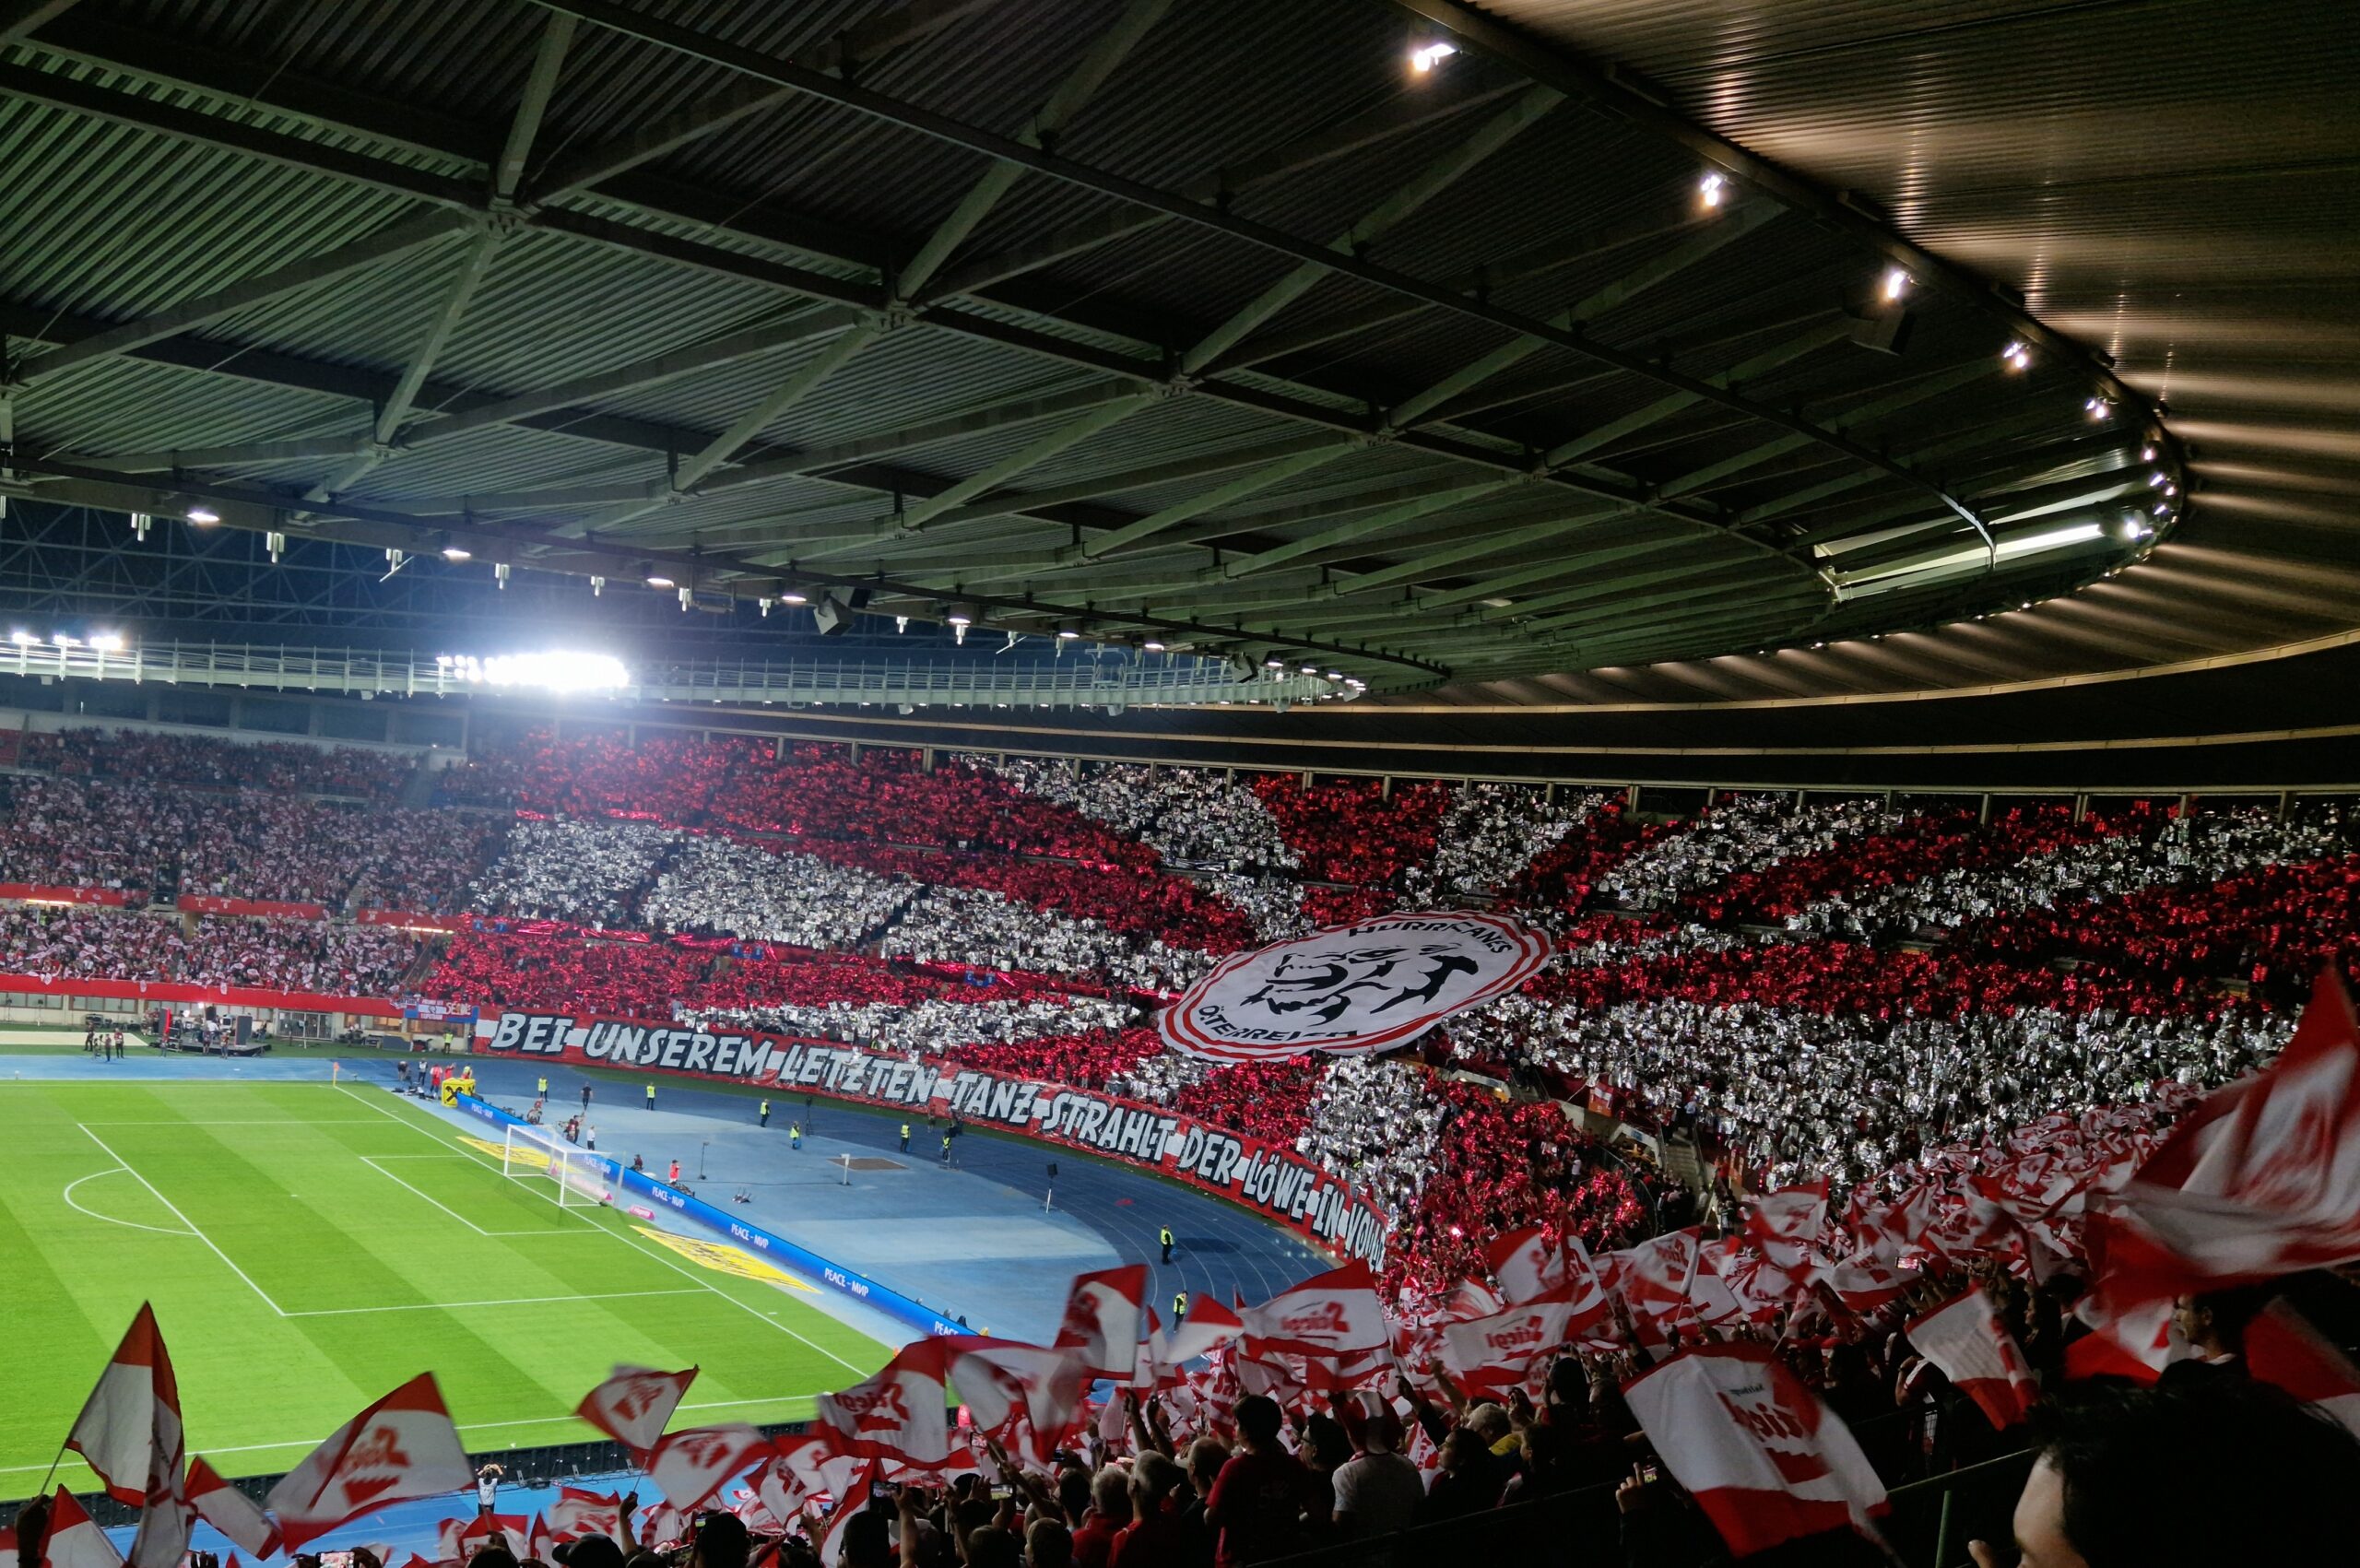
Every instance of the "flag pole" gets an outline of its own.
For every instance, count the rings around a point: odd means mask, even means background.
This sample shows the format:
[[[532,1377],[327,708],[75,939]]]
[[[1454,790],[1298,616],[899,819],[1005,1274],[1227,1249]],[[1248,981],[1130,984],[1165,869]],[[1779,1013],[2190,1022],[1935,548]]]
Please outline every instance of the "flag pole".
[[[34,1495],[36,1499],[45,1499],[52,1495],[51,1484],[71,1440],[70,1435],[68,1439],[63,1441],[46,1473],[42,1483]]]

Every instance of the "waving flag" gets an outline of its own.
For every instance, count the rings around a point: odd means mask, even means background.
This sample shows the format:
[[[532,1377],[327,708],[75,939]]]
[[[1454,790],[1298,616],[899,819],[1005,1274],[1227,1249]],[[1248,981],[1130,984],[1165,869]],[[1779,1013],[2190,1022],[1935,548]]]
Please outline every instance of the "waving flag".
[[[818,1544],[821,1562],[832,1565],[843,1562],[845,1532],[852,1520],[868,1508],[880,1477],[879,1464],[872,1459],[866,1469],[839,1495]]]
[[[2020,1349],[2007,1330],[1988,1297],[1978,1287],[1910,1321],[1904,1331],[1910,1344],[1979,1407],[1995,1429],[2002,1430],[2027,1419],[2040,1394]]]
[[[438,1527],[438,1561],[465,1563],[478,1550],[493,1546],[503,1546],[521,1561],[527,1555],[529,1543],[529,1521],[523,1515],[493,1514],[442,1520]]]
[[[398,1501],[457,1491],[472,1485],[475,1477],[431,1373],[422,1373],[361,1410],[289,1472],[268,1494],[268,1505],[278,1520],[284,1547],[291,1551],[359,1514]]]
[[[2319,1408],[2360,1436],[2360,1371],[2295,1309],[2283,1300],[2272,1303],[2249,1324],[2245,1337],[2245,1354],[2250,1375]]]
[[[947,1350],[949,1380],[967,1407],[976,1428],[1008,1442],[1021,1425],[1032,1457],[1045,1465],[1059,1440],[1078,1417],[1084,1390],[1093,1375],[1080,1350],[1045,1348],[981,1337],[956,1337],[935,1340]]]
[[[48,1527],[35,1568],[123,1568],[124,1561],[106,1536],[68,1491],[60,1486],[52,1500]]]
[[[132,1568],[177,1568],[187,1544],[191,1517],[184,1493],[185,1453],[175,1373],[150,1305],[144,1302],[71,1429],[65,1446],[83,1456],[114,1500],[142,1508],[140,1523],[127,1559]]]
[[[1751,1555],[1790,1540],[1847,1527],[1871,1533],[1870,1517],[1886,1508],[1885,1490],[1848,1430],[1765,1346],[1748,1342],[1709,1345],[1684,1352],[1625,1385],[1625,1397],[1649,1440],[1679,1482],[1692,1493],[1735,1557]]]
[[[1354,1351],[1384,1349],[1390,1341],[1374,1276],[1365,1263],[1357,1262],[1308,1279],[1241,1314],[1245,1335],[1265,1350],[1332,1357]]]
[[[620,1539],[620,1497],[614,1494],[605,1494],[570,1486],[562,1486],[558,1501],[549,1508],[544,1518],[552,1539],[560,1543],[599,1535]]]
[[[1541,1373],[1559,1351],[1572,1342],[1593,1344],[1603,1334],[1608,1348],[1614,1348],[1611,1312],[1601,1293],[1593,1284],[1584,1303],[1564,1298],[1524,1303],[1487,1318],[1442,1326],[1443,1364],[1466,1384],[1503,1392],[1524,1385]]]
[[[924,1468],[939,1465],[950,1456],[946,1394],[948,1355],[940,1339],[922,1339],[908,1344],[872,1377],[850,1389],[819,1397],[816,1402],[817,1422],[840,1452],[866,1458],[900,1460]]]
[[[1531,1301],[1564,1290],[1575,1277],[1594,1275],[1586,1248],[1577,1236],[1550,1237],[1543,1227],[1529,1226],[1501,1233],[1486,1250],[1486,1266],[1501,1284],[1502,1306]]]
[[[1806,1276],[1812,1248],[1824,1224],[1828,1205],[1828,1183],[1823,1177],[1813,1184],[1767,1194],[1754,1203],[1745,1220],[1746,1235],[1772,1267],[1800,1280]]]
[[[611,1436],[642,1460],[652,1450],[700,1369],[693,1367],[667,1373],[631,1366],[617,1366],[609,1377],[589,1392],[575,1411],[583,1421]]]
[[[187,1483],[187,1497],[196,1515],[242,1549],[259,1559],[274,1554],[279,1548],[278,1532],[258,1505],[222,1479],[201,1456],[190,1461]]]
[[[1190,1302],[1185,1319],[1172,1327],[1158,1350],[1156,1358],[1160,1365],[1170,1369],[1207,1353],[1242,1336],[1245,1324],[1239,1313],[1220,1303],[1210,1292],[1202,1292]]]
[[[2340,980],[2324,970],[2292,1040],[2268,1068],[2208,1094],[2112,1198],[2092,1203],[2087,1239],[2105,1292],[2121,1303],[2226,1288],[2360,1258],[2360,1024]]]
[[[742,1423],[726,1423],[676,1432],[659,1439],[645,1463],[647,1474],[668,1503],[684,1513],[692,1512],[713,1496],[728,1480],[743,1473],[770,1450],[769,1441],[753,1426]]]
[[[1081,1351],[1083,1370],[1092,1377],[1127,1378],[1133,1371],[1141,1332],[1148,1277],[1147,1265],[1138,1264],[1080,1274],[1074,1279],[1055,1348]]]

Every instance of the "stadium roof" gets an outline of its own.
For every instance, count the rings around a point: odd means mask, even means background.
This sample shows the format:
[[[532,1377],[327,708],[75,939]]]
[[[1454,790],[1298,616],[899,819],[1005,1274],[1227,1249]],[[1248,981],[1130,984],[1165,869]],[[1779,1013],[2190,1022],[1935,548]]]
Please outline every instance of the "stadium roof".
[[[1772,698],[1994,683],[2337,642],[2355,626],[2354,171],[2360,18],[2308,4],[1738,4],[1733,0],[839,0],[785,6],[734,0],[6,0],[0,6],[0,328],[7,333],[16,494],[254,531],[273,560],[318,540],[402,551],[414,575],[566,574],[741,604],[834,589],[870,613],[1321,664],[1450,704]]]

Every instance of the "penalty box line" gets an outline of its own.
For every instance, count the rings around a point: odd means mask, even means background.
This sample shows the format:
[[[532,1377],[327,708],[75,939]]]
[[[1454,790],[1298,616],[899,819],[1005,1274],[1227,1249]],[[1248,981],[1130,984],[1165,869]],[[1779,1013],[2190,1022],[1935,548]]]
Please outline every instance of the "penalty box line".
[[[803,1344],[859,1376],[867,1376],[869,1372],[702,1278],[663,1253],[645,1245],[608,1225],[585,1216],[584,1221],[688,1279],[714,1295]],[[337,1084],[336,1089],[390,1119],[444,1147],[454,1148],[488,1169],[493,1169],[489,1160],[442,1136],[439,1118],[431,1127],[380,1105],[348,1087]]]
[[[564,1227],[550,1229],[507,1231],[490,1231],[377,1162],[381,1159],[465,1159],[454,1153],[448,1156],[426,1155],[390,1156],[356,1156],[361,1162],[481,1236],[488,1238],[560,1236],[581,1236],[604,1232],[603,1227]]]

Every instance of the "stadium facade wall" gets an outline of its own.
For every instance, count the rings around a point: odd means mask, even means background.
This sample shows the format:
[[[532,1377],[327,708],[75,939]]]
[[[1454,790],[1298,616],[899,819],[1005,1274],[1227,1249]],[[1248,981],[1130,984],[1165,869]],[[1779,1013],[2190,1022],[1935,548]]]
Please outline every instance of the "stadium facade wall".
[[[0,973],[0,994],[53,995],[159,1003],[193,1003],[395,1019],[405,1016],[401,1004],[384,998],[250,987],[157,981],[105,979]]]
[[[1388,1232],[1384,1213],[1368,1197],[1293,1152],[1210,1126],[1165,1107],[977,1068],[904,1057],[850,1045],[756,1032],[715,1032],[643,1021],[513,1011],[477,1020],[475,1050],[490,1055],[539,1057],[775,1089],[930,1116],[958,1116],[968,1123],[1143,1169],[1229,1201],[1268,1221],[1286,1227],[1331,1255],[1381,1266]]]
[[[587,1150],[577,1151],[579,1159],[600,1169],[615,1192],[634,1194],[746,1246],[818,1283],[928,1336],[959,1336],[972,1331],[910,1298],[790,1242],[749,1224],[643,1172],[632,1171],[617,1161]],[[513,1127],[529,1130],[536,1141],[551,1141],[549,1128],[533,1126],[476,1098],[463,1094],[457,1097],[458,1108],[499,1129]]]

